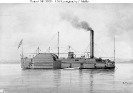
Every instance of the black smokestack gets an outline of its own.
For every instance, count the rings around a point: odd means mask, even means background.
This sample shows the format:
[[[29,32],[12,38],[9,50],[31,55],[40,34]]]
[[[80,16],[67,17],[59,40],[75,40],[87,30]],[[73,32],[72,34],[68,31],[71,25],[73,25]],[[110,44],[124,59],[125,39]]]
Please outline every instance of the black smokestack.
[[[90,30],[90,58],[94,58],[94,31],[92,30]]]
[[[73,27],[79,29],[83,29],[87,31],[90,31],[90,58],[94,58],[94,32],[87,22],[86,21],[82,21],[80,22],[78,17],[70,15],[71,14],[62,14],[61,17],[63,20],[66,20],[71,23]]]

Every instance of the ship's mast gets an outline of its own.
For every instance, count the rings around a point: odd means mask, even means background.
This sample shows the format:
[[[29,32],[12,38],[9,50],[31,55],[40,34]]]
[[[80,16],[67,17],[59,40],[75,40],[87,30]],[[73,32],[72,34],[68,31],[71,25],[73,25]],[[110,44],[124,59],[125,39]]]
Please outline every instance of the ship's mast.
[[[58,59],[59,57],[59,31],[58,33]]]
[[[115,61],[115,36],[114,38],[114,63]]]
[[[23,41],[22,43],[22,60],[23,58]]]

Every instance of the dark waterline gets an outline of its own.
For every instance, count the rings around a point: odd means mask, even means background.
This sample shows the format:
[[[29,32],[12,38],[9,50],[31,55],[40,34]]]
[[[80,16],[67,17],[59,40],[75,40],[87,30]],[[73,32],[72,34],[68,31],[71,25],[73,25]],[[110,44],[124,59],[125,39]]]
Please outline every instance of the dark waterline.
[[[48,69],[47,70],[43,69],[30,69],[22,70],[20,66],[20,64],[0,64],[0,92],[5,93],[133,93],[133,63],[128,63],[124,64],[120,63],[118,64],[116,64],[116,68],[114,69],[89,69],[77,70],[79,69],[74,70],[70,70],[60,69],[56,70]]]

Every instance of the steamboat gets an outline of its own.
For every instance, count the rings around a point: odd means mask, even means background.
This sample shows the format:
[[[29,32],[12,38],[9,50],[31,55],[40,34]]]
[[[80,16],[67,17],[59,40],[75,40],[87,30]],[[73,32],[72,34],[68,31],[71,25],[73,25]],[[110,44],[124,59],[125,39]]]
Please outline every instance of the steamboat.
[[[109,59],[96,58],[94,55],[94,32],[92,29],[88,31],[90,31],[90,48],[89,57],[82,56],[80,57],[76,57],[76,54],[74,52],[70,52],[69,50],[67,58],[60,58],[59,55],[60,55],[59,50],[59,42],[58,45],[58,51],[57,55],[56,53],[40,53],[38,52],[35,57],[30,58],[22,56],[24,55],[22,53],[21,62],[21,68],[26,69],[36,69],[40,68],[45,69],[111,69],[115,68],[115,57],[114,55],[114,59],[113,61]],[[59,31],[58,33],[58,43],[59,41]],[[115,49],[114,47],[114,51],[115,53]]]

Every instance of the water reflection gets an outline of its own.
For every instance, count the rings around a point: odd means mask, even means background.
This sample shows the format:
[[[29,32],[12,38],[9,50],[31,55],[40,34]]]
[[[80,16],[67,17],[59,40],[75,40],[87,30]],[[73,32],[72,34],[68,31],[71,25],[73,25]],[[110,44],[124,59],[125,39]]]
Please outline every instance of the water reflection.
[[[54,77],[53,81],[56,87],[56,89],[57,93],[59,93],[59,87],[61,83],[61,70],[59,69],[57,70],[53,70]]]
[[[113,69],[82,69],[84,70],[79,70],[79,79],[80,83],[79,81],[80,87],[80,88],[84,93],[86,90],[89,91],[89,93],[95,93],[97,89],[97,84],[100,85],[102,84],[102,82],[109,79],[110,80],[112,80],[112,84],[114,87],[114,76],[115,70]],[[104,79],[103,81],[103,77],[101,76],[106,76]],[[86,86],[86,89],[85,88]]]
[[[0,72],[0,87],[7,93],[20,93],[18,92],[25,93],[70,93],[115,93],[132,93],[133,91],[132,86],[133,88],[133,74],[131,74],[133,70],[132,65],[133,67],[133,64],[119,64],[117,65],[118,69],[87,69],[77,70],[79,69],[73,70],[68,70],[60,69],[56,70],[48,69],[30,69],[22,70],[19,65],[11,65],[7,64],[9,65],[1,65]]]
[[[56,93],[60,93],[62,92],[69,93],[67,92],[72,93],[86,93],[88,91],[90,93],[94,93],[98,91],[96,90],[102,89],[107,86],[107,88],[105,89],[109,90],[113,89],[115,86],[114,76],[115,70],[111,69],[95,69],[97,70],[91,69],[75,70],[66,70],[60,69],[62,70],[53,70],[53,73],[52,73],[54,77],[53,76],[53,81],[56,88]]]

